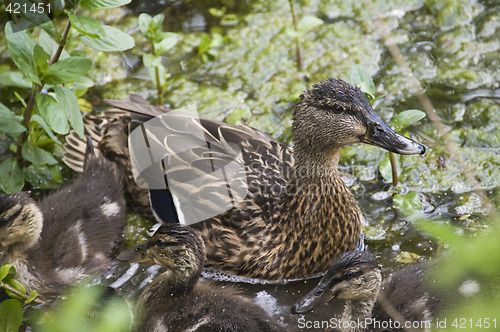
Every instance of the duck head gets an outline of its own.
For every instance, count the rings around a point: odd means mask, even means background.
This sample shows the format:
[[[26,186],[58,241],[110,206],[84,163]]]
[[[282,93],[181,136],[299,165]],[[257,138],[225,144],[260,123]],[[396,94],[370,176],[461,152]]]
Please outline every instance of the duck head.
[[[325,303],[335,299],[346,300],[362,300],[375,299],[379,290],[382,278],[380,268],[372,255],[366,252],[356,251],[349,251],[335,261],[316,287],[292,307],[292,313],[305,313]]]
[[[374,111],[364,93],[359,89],[339,79],[329,78],[315,85],[301,96],[295,111],[293,126],[294,148],[298,158],[302,155],[317,158],[321,156],[329,157],[338,154],[342,146],[354,143],[366,143],[378,146],[395,153],[408,155],[425,153],[424,146],[395,132],[384,123]]]
[[[36,203],[31,199],[27,193],[23,192],[9,195],[0,194],[0,253],[10,251],[22,251],[31,247],[39,240],[43,224],[43,215]]]
[[[124,262],[146,262],[160,265],[168,269],[175,274],[183,276],[187,278],[195,275],[199,276],[203,267],[205,259],[205,249],[203,241],[196,231],[186,226],[171,223],[161,226],[149,240],[142,244],[120,253],[117,259]]]

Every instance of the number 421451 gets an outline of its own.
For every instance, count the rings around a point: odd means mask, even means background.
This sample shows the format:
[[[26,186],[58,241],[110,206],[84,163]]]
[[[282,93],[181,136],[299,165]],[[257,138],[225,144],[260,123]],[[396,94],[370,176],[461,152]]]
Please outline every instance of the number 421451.
[[[458,329],[467,328],[483,328],[487,329],[491,327],[496,329],[497,324],[496,323],[496,318],[491,319],[489,318],[483,318],[475,319],[469,318],[471,319],[461,318],[455,318],[453,321],[452,326]]]
[[[9,2],[6,8],[6,12],[14,14],[19,14],[26,13],[30,12],[34,14],[40,14],[48,12],[51,12],[50,3],[32,3],[31,5],[26,3],[21,4],[19,3],[13,3]]]

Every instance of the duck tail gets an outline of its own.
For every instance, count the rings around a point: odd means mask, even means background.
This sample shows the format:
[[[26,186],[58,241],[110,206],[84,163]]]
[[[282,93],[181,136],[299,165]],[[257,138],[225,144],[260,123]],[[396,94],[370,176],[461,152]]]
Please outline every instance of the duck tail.
[[[120,119],[130,117],[130,113],[119,110],[108,110],[103,112],[99,115],[85,114],[83,119],[86,136],[91,138],[95,154],[100,155],[100,146],[107,128],[110,124]],[[71,169],[78,173],[82,173],[84,170],[85,157],[87,149],[87,142],[86,138],[80,138],[72,129],[66,137],[66,142],[63,146],[64,150],[63,155],[63,162]]]

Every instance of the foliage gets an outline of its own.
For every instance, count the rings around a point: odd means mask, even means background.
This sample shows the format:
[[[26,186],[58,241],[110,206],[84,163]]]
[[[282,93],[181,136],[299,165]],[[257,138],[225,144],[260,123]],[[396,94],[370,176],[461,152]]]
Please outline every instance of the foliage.
[[[81,44],[77,42],[68,43],[70,36],[91,48],[102,51],[123,51],[134,46],[134,39],[114,27],[103,25],[96,19],[78,14],[78,6],[90,10],[113,8],[130,2],[130,0],[84,0],[79,3],[66,1],[66,8],[58,8],[52,12],[55,17],[66,21],[64,31],[59,33],[51,21],[25,13],[17,24],[9,21],[5,26],[5,35],[9,54],[16,68],[0,73],[5,80],[0,80],[1,85],[15,87],[22,95],[29,96],[27,103],[18,92],[13,93],[19,102],[9,107],[0,103],[0,130],[12,140],[17,140],[17,145],[12,145],[10,150],[15,153],[4,160],[0,165],[0,190],[9,193],[21,191],[26,181],[37,188],[53,188],[61,185],[62,177],[58,162],[53,156],[54,152],[60,149],[61,143],[57,135],[66,135],[71,128],[82,138],[84,133],[83,124],[77,97],[82,96],[93,83],[86,75],[92,67],[92,61],[87,59],[84,52],[75,49]],[[23,24],[40,25],[37,29],[27,31],[20,28]]]
[[[23,308],[21,302],[22,300],[24,305],[31,303],[36,299],[38,295],[36,291],[34,290],[27,294],[25,287],[18,281],[14,278],[16,271],[12,264],[5,264],[0,267],[0,288],[3,288],[8,296],[13,298],[5,300],[0,303],[0,317],[2,317],[0,325],[0,331],[10,331],[14,332],[18,330],[22,323],[23,319]]]
[[[500,220],[497,216],[488,220],[492,228],[488,231],[473,237],[469,237],[458,233],[456,228],[444,222],[430,221],[417,216],[414,221],[415,225],[440,241],[449,248],[449,252],[436,259],[436,268],[431,270],[430,281],[435,288],[442,294],[447,304],[445,312],[441,314],[440,321],[447,320],[445,331],[454,331],[462,325],[462,328],[476,329],[487,328],[488,323],[493,330],[499,324],[500,300],[500,290],[498,283],[500,276],[500,244],[498,240]]]
[[[148,72],[152,80],[156,85],[158,93],[158,103],[163,106],[163,92],[168,86],[168,79],[170,75],[165,67],[162,63],[161,55],[172,49],[177,43],[177,34],[170,32],[162,32],[162,26],[164,18],[164,14],[159,14],[153,17],[145,13],[140,14],[138,19],[140,31],[152,45],[152,52],[143,54],[143,64],[148,70]]]
[[[117,298],[105,299],[103,294],[105,290],[101,287],[95,286],[82,285],[71,291],[64,300],[54,304],[52,308],[48,308],[44,310],[35,323],[37,331],[46,332],[64,332],[68,331],[91,332],[123,332],[132,330],[132,314],[129,306],[124,300]]]
[[[362,66],[354,65],[350,74],[350,82],[361,90],[367,97],[372,105],[374,102],[383,97],[383,96],[376,97],[375,85],[369,73]],[[395,188],[398,184],[397,175],[401,173],[401,164],[400,159],[402,156],[396,156],[393,152],[388,152],[384,158],[379,163],[378,169],[383,178],[387,181],[392,181]],[[407,110],[395,115],[390,125],[394,131],[402,135],[408,127],[417,122],[425,117],[425,112],[418,110]]]

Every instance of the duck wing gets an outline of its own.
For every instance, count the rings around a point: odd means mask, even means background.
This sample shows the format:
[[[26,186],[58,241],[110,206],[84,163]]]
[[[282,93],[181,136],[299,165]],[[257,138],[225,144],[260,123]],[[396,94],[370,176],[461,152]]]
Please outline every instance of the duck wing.
[[[156,198],[165,199],[165,195],[158,195],[157,190],[165,189],[171,191],[180,222],[190,224],[211,218],[231,209],[249,205],[248,200],[254,203],[267,200],[285,187],[288,178],[287,172],[293,164],[293,151],[265,133],[249,127],[200,118],[195,114],[172,110],[150,105],[135,98],[135,102],[105,101],[115,107],[154,118],[135,128],[129,135],[129,145],[134,176],[138,185],[153,189],[151,197],[153,208],[162,204],[155,204]]]

